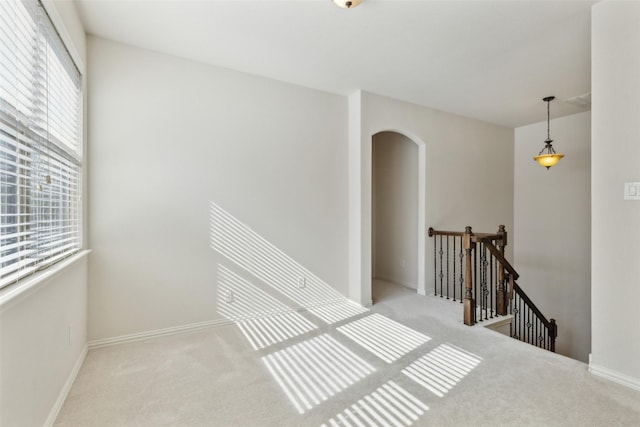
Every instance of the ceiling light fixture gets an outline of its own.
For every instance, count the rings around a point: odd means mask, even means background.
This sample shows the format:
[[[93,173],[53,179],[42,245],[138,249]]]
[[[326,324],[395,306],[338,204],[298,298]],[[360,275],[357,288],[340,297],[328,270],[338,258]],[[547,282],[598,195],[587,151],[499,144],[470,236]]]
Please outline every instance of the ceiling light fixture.
[[[536,161],[542,166],[547,168],[547,171],[551,167],[557,164],[564,156],[564,154],[557,154],[554,149],[552,145],[553,140],[550,139],[549,125],[550,121],[549,108],[550,101],[554,100],[556,96],[543,97],[543,101],[547,102],[547,139],[543,142],[545,142],[545,147],[540,151],[539,155],[532,158]]]
[[[353,8],[357,6],[361,3],[362,0],[333,0],[334,3],[339,7],[348,9]]]

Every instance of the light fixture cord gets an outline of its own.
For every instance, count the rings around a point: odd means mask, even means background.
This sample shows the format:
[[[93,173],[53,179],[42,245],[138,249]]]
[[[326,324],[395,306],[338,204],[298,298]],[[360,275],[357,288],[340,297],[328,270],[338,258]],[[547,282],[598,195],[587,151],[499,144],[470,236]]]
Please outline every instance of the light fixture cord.
[[[550,140],[550,100],[548,100],[547,103],[547,113],[548,117],[547,122],[547,140]]]
[[[545,151],[546,149],[547,154],[556,154],[556,153],[551,143],[552,142],[550,138],[550,103],[551,99],[544,99],[547,103],[547,140],[545,141],[545,145],[541,151],[540,150],[539,155],[542,155]]]

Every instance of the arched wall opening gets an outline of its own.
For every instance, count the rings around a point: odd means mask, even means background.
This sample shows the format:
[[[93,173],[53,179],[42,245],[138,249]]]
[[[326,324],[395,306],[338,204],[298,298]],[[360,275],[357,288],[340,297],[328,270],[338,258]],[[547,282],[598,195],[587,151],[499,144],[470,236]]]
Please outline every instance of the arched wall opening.
[[[418,237],[417,260],[417,294],[425,295],[426,289],[426,238],[427,234],[426,225],[426,158],[427,146],[423,140],[412,133],[395,126],[372,127],[363,134],[361,129],[356,128],[350,140],[350,230],[349,238],[350,272],[349,294],[350,298],[366,306],[372,306],[372,207],[372,152],[373,136],[382,132],[391,132],[402,135],[415,143],[418,148],[418,180],[417,203],[418,207],[417,230]]]
[[[442,229],[463,230],[465,225],[472,225],[477,231],[494,230],[497,224],[505,224],[508,230],[513,230],[513,197],[514,175],[513,171],[514,137],[513,129],[498,126],[357,90],[348,97],[348,165],[349,202],[348,235],[349,261],[348,294],[350,298],[364,305],[372,305],[371,288],[371,258],[372,136],[384,131],[397,132],[412,140],[418,147],[418,222],[418,256],[419,262],[418,293],[425,294],[433,279],[433,245],[426,234],[427,225]],[[487,170],[486,164],[496,165]]]
[[[425,295],[426,265],[427,184],[426,180],[427,150],[431,153],[432,148],[423,138],[430,134],[431,124],[429,120],[424,120],[423,113],[428,111],[413,105],[361,91],[358,91],[349,96],[348,103],[349,117],[348,126],[349,198],[349,273],[348,294],[351,299],[365,306],[372,305],[372,176],[372,142],[373,136],[382,132],[392,132],[402,135],[415,143],[418,148],[418,245],[417,251],[418,265],[417,292]]]
[[[375,280],[393,283],[417,290],[418,284],[420,259],[418,258],[419,222],[418,204],[419,198],[418,161],[419,145],[400,132],[384,131],[372,135],[372,183],[371,234],[372,282]],[[379,297],[372,287],[372,298],[374,304]]]

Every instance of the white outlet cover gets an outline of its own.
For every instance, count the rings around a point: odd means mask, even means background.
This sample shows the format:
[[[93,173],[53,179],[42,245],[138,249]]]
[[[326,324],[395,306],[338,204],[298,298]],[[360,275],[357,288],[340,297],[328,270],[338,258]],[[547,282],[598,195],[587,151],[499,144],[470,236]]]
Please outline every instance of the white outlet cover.
[[[624,200],[640,200],[640,182],[626,182],[624,188]]]
[[[229,291],[227,295],[226,294],[225,302],[228,303],[233,303],[234,299],[234,295],[232,291]]]

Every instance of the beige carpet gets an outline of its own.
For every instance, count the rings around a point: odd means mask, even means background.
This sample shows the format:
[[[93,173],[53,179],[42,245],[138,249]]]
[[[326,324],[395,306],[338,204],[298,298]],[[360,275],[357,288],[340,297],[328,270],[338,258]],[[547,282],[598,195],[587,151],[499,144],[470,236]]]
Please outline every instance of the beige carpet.
[[[435,297],[423,297],[399,286],[377,281],[374,288],[374,307],[367,312],[345,303],[301,313],[277,313],[262,319],[246,318],[233,325],[93,350],[90,351],[55,424],[59,426],[417,426],[640,426],[640,393],[588,374],[586,364],[523,344],[481,327],[468,328],[460,323],[461,306]]]

